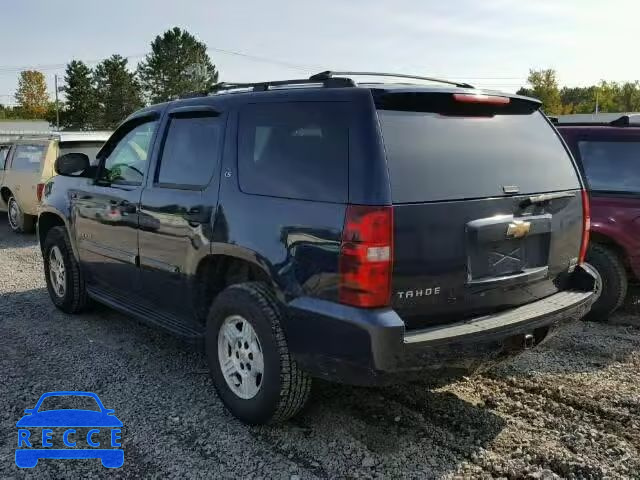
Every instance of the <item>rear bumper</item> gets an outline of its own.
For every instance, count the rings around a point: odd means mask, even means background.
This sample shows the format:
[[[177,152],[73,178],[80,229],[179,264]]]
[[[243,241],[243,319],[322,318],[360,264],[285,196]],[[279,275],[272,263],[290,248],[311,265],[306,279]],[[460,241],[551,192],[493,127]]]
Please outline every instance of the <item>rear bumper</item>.
[[[416,331],[406,332],[402,319],[391,309],[365,310],[307,297],[298,298],[289,304],[289,319],[286,325],[289,347],[292,354],[301,367],[314,376],[350,384],[369,385],[392,383],[416,377],[423,378],[462,375],[491,365],[548,339],[555,329],[563,324],[580,318],[587,313],[594,300],[595,277],[587,270],[579,266],[572,275],[572,288],[536,302],[496,314]]]

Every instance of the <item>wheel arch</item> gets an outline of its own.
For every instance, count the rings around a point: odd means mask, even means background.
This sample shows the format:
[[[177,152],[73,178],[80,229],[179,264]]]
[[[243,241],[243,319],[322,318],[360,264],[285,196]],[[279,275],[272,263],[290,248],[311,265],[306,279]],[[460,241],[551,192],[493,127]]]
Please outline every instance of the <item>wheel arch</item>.
[[[214,298],[228,286],[240,283],[255,281],[263,283],[271,289],[279,299],[284,300],[284,294],[273,278],[268,263],[260,261],[256,253],[244,248],[237,247],[232,249],[226,248],[201,258],[193,275],[194,308],[197,313],[198,318],[205,321],[209,308]]]
[[[48,233],[51,229],[57,226],[61,226],[66,229],[75,258],[78,260],[79,258],[74,238],[69,227],[69,223],[63,214],[59,211],[51,207],[48,207],[39,213],[37,225],[37,234],[39,243],[41,250]]]
[[[608,248],[617,254],[629,272],[630,270],[630,265],[628,256],[625,248],[619,243],[615,241],[612,237],[601,232],[595,231],[591,231],[589,241],[590,244],[596,244],[601,245]]]
[[[12,192],[9,187],[3,185],[0,189],[0,197],[5,205],[7,205],[9,199],[12,194]]]

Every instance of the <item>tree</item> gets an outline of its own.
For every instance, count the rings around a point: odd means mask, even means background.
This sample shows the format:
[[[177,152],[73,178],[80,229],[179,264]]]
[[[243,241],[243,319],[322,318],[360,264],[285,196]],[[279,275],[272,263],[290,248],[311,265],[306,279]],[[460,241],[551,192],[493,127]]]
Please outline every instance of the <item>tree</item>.
[[[555,70],[551,69],[545,70],[530,70],[528,79],[528,83],[532,86],[531,91],[532,95],[542,101],[543,105],[543,110],[548,114],[562,114],[562,105],[558,83]]]
[[[155,103],[174,99],[181,95],[191,92],[212,89],[218,78],[218,72],[208,56],[206,45],[185,30],[176,27],[167,31],[161,36],[157,36],[151,44],[151,51],[138,66],[138,73],[143,88],[148,98]]]
[[[562,114],[591,113],[595,111],[596,97],[596,87],[592,86],[590,87],[563,87],[560,91],[560,95],[562,106]]]
[[[65,127],[84,130],[93,128],[98,114],[98,104],[91,69],[82,61],[73,60],[66,66],[63,90],[66,96],[66,107],[61,122]]]
[[[44,117],[47,111],[48,103],[48,99],[47,88],[44,73],[33,70],[26,70],[21,72],[16,93],[15,98],[25,118],[35,119]]]
[[[97,126],[104,128],[113,128],[131,113],[143,106],[140,84],[136,80],[135,74],[127,70],[127,59],[116,54],[100,63],[95,69],[94,76],[96,95],[99,100]]]
[[[628,82],[620,86],[619,91],[619,99],[618,101],[620,112],[635,112],[640,110],[640,82],[637,81],[632,83]]]

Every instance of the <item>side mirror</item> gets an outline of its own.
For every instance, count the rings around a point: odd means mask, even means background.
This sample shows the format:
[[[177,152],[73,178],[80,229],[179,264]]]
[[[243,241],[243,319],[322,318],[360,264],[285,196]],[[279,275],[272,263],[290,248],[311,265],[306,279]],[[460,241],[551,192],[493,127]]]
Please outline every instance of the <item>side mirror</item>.
[[[90,161],[88,156],[83,153],[75,152],[63,155],[57,158],[54,165],[54,169],[57,174],[64,176],[82,176],[90,167]]]

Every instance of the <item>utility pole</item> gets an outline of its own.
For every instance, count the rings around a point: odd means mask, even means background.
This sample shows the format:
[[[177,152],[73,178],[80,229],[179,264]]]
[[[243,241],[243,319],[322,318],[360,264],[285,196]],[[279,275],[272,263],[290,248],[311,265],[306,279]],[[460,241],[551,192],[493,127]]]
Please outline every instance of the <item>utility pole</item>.
[[[56,74],[54,76],[55,94],[55,98],[56,120],[56,128],[58,132],[60,131],[60,127],[59,106],[58,85],[58,75]]]
[[[598,115],[599,111],[599,101],[598,90],[596,90],[596,95],[595,114]]]

